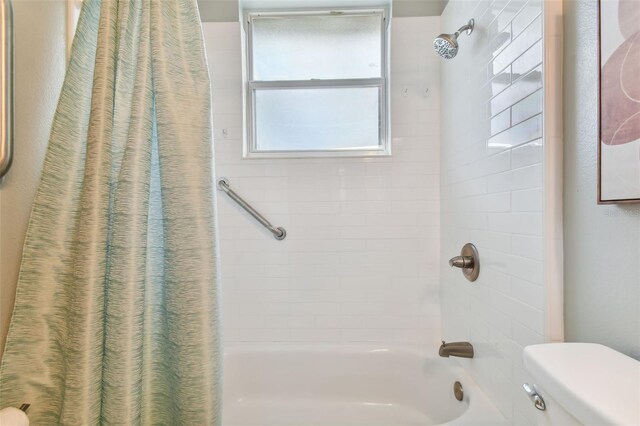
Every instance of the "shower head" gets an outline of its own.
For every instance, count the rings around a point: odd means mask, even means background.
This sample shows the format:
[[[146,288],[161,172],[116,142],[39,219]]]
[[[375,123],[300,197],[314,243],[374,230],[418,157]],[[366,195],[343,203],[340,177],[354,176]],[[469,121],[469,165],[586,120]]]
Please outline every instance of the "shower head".
[[[451,59],[455,57],[457,53],[459,46],[457,42],[457,36],[454,34],[440,34],[434,41],[433,45],[438,55],[439,55],[445,59]]]
[[[470,19],[468,23],[453,34],[441,34],[435,39],[433,44],[434,48],[438,54],[445,59],[453,59],[457,54],[459,46],[457,40],[457,39],[461,33],[466,31],[467,35],[469,35],[473,32],[474,26],[474,19]]]

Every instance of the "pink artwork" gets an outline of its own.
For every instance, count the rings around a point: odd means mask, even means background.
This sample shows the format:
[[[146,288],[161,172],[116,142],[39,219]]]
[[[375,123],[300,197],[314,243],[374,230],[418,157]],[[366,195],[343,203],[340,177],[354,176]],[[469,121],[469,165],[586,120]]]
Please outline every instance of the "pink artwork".
[[[600,123],[598,203],[640,202],[640,0],[600,0]]]

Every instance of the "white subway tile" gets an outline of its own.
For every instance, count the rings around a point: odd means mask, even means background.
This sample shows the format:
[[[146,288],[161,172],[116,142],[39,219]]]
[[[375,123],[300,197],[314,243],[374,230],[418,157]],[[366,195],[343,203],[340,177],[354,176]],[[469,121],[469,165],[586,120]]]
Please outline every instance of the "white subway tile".
[[[542,94],[542,90],[540,89],[511,107],[511,116],[512,124],[515,125],[542,113],[542,107],[543,103]]]
[[[542,36],[542,21],[541,17],[537,17],[523,32],[518,34],[514,30],[513,40],[493,61],[493,65],[494,69],[499,70],[504,69],[508,64],[512,63],[539,40]]]
[[[528,50],[511,63],[512,77],[514,81],[525,75],[535,67],[542,63],[543,59],[543,45],[542,40],[540,40],[532,46]]]
[[[393,338],[393,330],[377,329],[343,329],[342,332],[342,338],[341,336],[343,342],[372,342],[391,341]]]
[[[543,193],[542,188],[534,188],[534,189],[515,191],[512,194],[512,204],[511,208],[513,212],[542,212],[543,208]]]
[[[535,164],[530,166],[515,169],[510,171],[489,176],[488,181],[488,192],[490,193],[508,191],[514,191],[524,189],[538,188],[542,186],[542,164]]]
[[[495,135],[502,132],[507,129],[511,126],[511,111],[508,109],[491,118],[490,122],[491,130],[491,135]]]
[[[527,4],[518,15],[514,18],[512,22],[514,37],[518,35],[537,17],[541,14],[542,10],[542,0],[530,0]]]
[[[511,168],[515,169],[527,166],[542,163],[543,157],[542,139],[539,139],[515,148],[511,151]]]
[[[341,330],[337,329],[320,329],[314,328],[304,329],[291,329],[289,337],[291,342],[311,342],[315,343],[330,342],[338,342],[340,339]]]
[[[490,138],[487,143],[489,148],[505,149],[514,147],[529,141],[543,137],[542,136],[542,114],[539,114],[504,131]]]
[[[517,103],[517,102],[533,93],[542,87],[542,77],[541,68],[537,67],[515,82],[509,87],[496,96],[490,101],[488,106],[489,116],[493,116]]]
[[[511,285],[511,295],[519,301],[539,310],[544,310],[544,292],[542,286],[517,278],[513,278]]]

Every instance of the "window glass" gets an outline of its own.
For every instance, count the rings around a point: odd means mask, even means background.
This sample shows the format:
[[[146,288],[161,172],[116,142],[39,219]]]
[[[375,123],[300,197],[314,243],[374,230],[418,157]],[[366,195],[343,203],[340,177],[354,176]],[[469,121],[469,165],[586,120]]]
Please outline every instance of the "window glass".
[[[381,33],[382,28],[381,15],[372,14],[363,16],[339,15],[300,16],[294,15],[283,17],[258,17],[252,20],[253,80],[284,80],[338,79],[357,78],[373,78],[382,76]]]
[[[367,87],[363,88],[326,88],[271,90],[255,90],[256,148],[260,151],[296,151],[358,149],[378,149],[380,144],[379,129],[379,87]]]

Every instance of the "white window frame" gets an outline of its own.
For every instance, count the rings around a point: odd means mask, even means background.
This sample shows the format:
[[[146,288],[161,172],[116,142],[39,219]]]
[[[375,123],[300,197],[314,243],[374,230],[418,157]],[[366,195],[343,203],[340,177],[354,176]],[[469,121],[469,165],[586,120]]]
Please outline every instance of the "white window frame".
[[[391,145],[389,111],[389,42],[387,10],[383,8],[363,9],[268,11],[245,11],[244,54],[243,60],[244,64],[244,131],[243,158],[306,158],[329,157],[354,157],[391,156]],[[381,23],[381,63],[382,75],[378,78],[339,79],[287,80],[264,81],[253,80],[252,45],[252,23],[255,18],[267,16],[274,17],[309,16],[329,16],[334,15],[369,16],[372,14],[379,15]],[[270,151],[257,149],[255,124],[255,93],[257,89],[266,90],[313,88],[368,88],[375,87],[379,88],[379,143],[378,148],[352,148],[317,150],[276,150]]]

